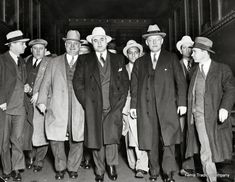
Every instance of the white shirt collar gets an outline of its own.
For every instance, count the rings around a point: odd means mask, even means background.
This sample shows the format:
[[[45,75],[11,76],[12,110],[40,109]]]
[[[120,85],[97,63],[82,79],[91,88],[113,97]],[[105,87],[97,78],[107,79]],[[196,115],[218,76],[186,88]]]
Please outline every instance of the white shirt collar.
[[[34,65],[36,61],[37,60],[38,60],[36,66],[40,63],[42,59],[36,59],[34,56],[33,59],[32,65]]]
[[[102,55],[102,56],[106,61],[107,54],[107,50],[103,51],[105,52],[96,52],[96,54],[98,58],[99,60],[100,58],[101,53]]]
[[[73,57],[75,62],[76,61],[78,57],[78,55],[73,56],[68,54],[66,54],[66,57],[69,64],[70,64],[70,63],[72,59]]]
[[[201,63],[199,63],[199,67],[201,70],[201,65],[203,65],[203,70],[206,76],[208,72],[211,64],[211,59],[208,60],[208,61]]]
[[[161,50],[157,52],[153,52],[149,53],[151,54],[151,58],[153,62],[154,56],[155,54],[156,56],[156,60],[158,60]]]
[[[11,57],[12,57],[16,64],[18,64],[18,57],[20,56],[18,56],[11,51],[9,49],[9,53]]]

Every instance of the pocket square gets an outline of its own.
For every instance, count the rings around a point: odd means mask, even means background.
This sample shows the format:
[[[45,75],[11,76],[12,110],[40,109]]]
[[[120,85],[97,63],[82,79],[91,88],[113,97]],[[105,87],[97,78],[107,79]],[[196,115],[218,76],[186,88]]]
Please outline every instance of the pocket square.
[[[121,72],[122,70],[122,68],[119,68],[118,72]]]
[[[164,71],[167,71],[167,68],[165,68]]]

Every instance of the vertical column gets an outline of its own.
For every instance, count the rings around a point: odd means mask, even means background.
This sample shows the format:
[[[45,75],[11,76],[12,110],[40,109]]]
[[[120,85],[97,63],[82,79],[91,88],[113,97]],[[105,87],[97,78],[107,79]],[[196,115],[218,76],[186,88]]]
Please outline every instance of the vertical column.
[[[6,19],[6,1],[4,0],[2,0],[2,21],[4,21],[5,23]]]
[[[189,35],[189,17],[188,19],[189,15],[189,5],[188,0],[184,0],[184,15],[185,29],[185,34],[188,35]]]
[[[40,0],[38,0],[37,3],[37,37],[40,38],[41,38],[41,5]]]
[[[29,29],[31,37],[29,38],[33,39],[34,35],[33,37],[33,0],[29,0]]]
[[[197,0],[197,4],[198,16],[198,34],[200,35],[201,34],[201,30],[202,18],[202,4],[201,0]]]
[[[222,18],[222,0],[217,0],[218,6],[218,20],[221,20]]]
[[[17,27],[15,28],[19,29],[20,28],[19,15],[20,14],[19,11],[19,0],[15,0],[15,13],[16,25]]]

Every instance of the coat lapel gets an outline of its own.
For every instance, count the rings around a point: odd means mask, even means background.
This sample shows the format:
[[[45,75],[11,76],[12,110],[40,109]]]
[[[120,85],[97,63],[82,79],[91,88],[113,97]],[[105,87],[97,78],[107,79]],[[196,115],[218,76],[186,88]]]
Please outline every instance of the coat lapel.
[[[9,71],[10,69],[10,71],[14,76],[16,73],[15,64],[16,66],[16,64],[13,59],[10,55],[8,51],[5,55],[6,59],[5,58],[6,62],[6,65],[8,69]]]
[[[98,59],[95,53],[96,52],[92,53],[88,63],[89,65],[88,64],[89,69],[87,70],[91,70],[92,73],[100,88],[101,88],[101,83],[99,70],[98,65]]]
[[[207,84],[216,74],[217,76],[217,68],[216,70],[217,67],[215,62],[213,61],[211,61],[211,63],[206,79],[206,85],[209,85]]]

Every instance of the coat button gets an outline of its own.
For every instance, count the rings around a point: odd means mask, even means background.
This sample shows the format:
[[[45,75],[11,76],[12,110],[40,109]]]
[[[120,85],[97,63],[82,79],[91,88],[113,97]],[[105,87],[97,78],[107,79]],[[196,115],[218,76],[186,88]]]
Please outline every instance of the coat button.
[[[120,89],[118,86],[117,90],[119,91]]]
[[[149,112],[147,112],[147,115],[149,115]]]

